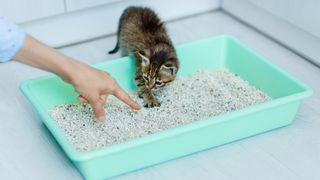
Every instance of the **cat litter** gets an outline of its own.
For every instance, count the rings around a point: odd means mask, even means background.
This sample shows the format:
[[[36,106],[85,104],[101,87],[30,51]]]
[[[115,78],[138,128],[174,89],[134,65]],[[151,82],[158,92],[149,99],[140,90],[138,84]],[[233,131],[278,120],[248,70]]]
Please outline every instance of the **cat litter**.
[[[189,76],[180,78],[169,84],[166,87],[155,92],[156,96],[161,103],[161,107],[147,108],[143,108],[138,111],[133,110],[113,96],[109,96],[105,109],[107,116],[104,123],[100,123],[96,121],[92,112],[90,105],[80,103],[75,105],[71,104],[57,106],[49,110],[49,114],[63,131],[68,139],[78,151],[87,151],[122,142],[179,126],[220,114],[240,109],[267,101],[272,99],[264,93],[232,73],[225,69],[213,71],[201,71]],[[143,106],[143,100],[138,97],[136,93],[130,93],[130,97]]]

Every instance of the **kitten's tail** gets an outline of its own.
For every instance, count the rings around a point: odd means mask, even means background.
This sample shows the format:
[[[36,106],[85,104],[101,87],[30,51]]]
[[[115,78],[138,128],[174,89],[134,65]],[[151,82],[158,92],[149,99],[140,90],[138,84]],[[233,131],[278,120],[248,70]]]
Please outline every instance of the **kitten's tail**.
[[[114,54],[115,53],[120,49],[119,40],[117,40],[116,47],[115,45],[114,49],[108,52],[110,54]]]
[[[120,17],[117,29],[117,41],[116,45],[113,50],[112,50],[107,53],[112,54],[117,53],[120,48],[120,41],[119,43],[120,33],[121,27],[125,18],[126,14],[126,13],[130,8],[130,7],[126,9],[125,9],[121,16]]]
[[[119,43],[120,33],[121,28],[124,18],[124,13],[123,13],[120,18],[119,21],[117,29],[117,41],[116,45],[113,50],[112,50],[107,53],[112,54],[117,53],[120,48],[120,41]]]

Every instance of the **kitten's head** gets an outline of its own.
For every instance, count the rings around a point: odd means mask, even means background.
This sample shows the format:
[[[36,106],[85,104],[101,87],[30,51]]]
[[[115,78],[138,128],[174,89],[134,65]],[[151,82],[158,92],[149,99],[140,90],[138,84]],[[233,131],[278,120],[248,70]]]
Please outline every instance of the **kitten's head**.
[[[141,57],[141,62],[140,60],[141,66],[142,76],[145,82],[146,87],[153,90],[163,87],[168,83],[174,80],[175,79],[179,64],[178,65],[178,60],[174,51],[166,49],[147,49],[137,52],[140,57]]]

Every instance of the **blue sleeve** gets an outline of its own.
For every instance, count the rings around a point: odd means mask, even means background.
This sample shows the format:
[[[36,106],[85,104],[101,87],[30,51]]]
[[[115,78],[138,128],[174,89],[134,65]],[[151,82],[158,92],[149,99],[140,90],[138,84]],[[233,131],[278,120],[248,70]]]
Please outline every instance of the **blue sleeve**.
[[[0,62],[4,62],[9,60],[12,59],[15,54],[19,51],[22,46],[24,42],[25,36],[25,32],[19,27],[17,25],[10,22],[6,19],[5,18],[0,16]]]

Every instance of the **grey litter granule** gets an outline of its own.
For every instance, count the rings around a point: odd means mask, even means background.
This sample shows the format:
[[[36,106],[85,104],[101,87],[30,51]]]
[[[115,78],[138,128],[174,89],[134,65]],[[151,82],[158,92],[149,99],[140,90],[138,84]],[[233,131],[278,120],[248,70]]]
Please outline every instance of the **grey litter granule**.
[[[105,107],[107,117],[104,123],[98,123],[95,119],[90,106],[85,104],[67,105],[59,105],[49,111],[49,114],[63,131],[68,139],[75,147],[78,151],[87,151],[122,142],[127,140],[132,139],[190,123],[194,121],[203,119],[223,113],[240,109],[256,104],[271,100],[271,98],[261,91],[250,85],[239,77],[231,73],[227,70],[223,69],[214,71],[200,71],[190,76],[178,79],[155,93],[161,103],[161,107],[149,108],[143,108],[137,111],[131,109],[114,97],[109,96],[108,101]],[[143,101],[136,94],[129,94],[137,102],[142,105]]]

